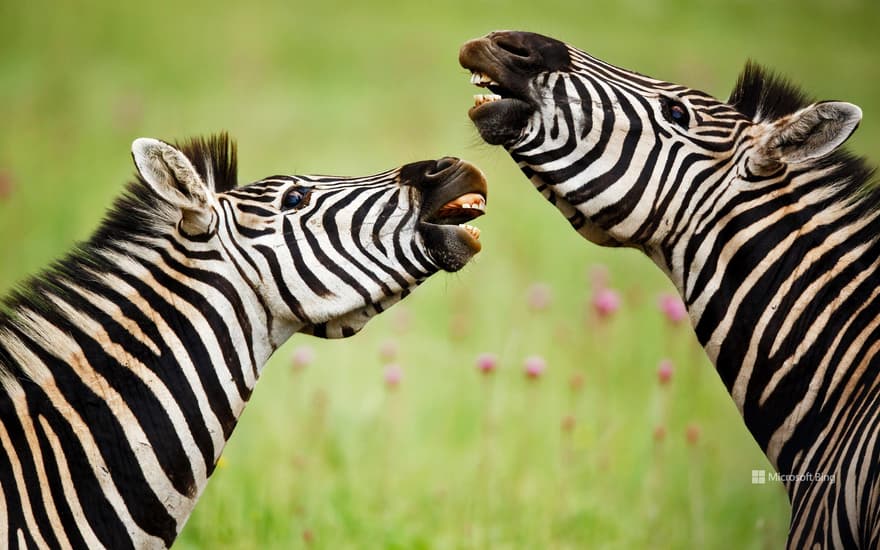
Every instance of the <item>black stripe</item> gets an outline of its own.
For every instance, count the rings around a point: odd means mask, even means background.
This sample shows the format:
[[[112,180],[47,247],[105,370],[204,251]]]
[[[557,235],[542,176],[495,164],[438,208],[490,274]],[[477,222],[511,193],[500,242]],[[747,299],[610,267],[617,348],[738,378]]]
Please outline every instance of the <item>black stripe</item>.
[[[264,245],[255,245],[253,248],[263,256],[269,267],[275,285],[282,299],[295,317],[301,321],[308,323],[310,320],[305,313],[298,299],[291,293],[286,284],[274,250]]]
[[[74,518],[73,513],[67,501],[60,473],[59,466],[45,431],[40,421],[41,417],[45,419],[38,409],[43,407],[29,400],[29,414],[34,425],[37,438],[39,443],[49,490],[52,495],[55,511],[61,523],[62,528],[72,547],[78,549],[87,547],[86,543]],[[60,458],[65,461],[65,455]]]
[[[150,350],[133,339],[128,340],[126,350],[154,373],[174,397],[205,463],[209,465],[213,464],[214,454],[213,439],[205,424],[193,388],[174,358],[173,354],[153,318],[134,304],[131,300],[114,289],[103,285],[95,281],[84,280],[77,282],[81,287],[116,304],[120,309],[123,317],[132,321],[159,349],[158,357]],[[197,335],[192,325],[187,322],[174,320],[182,314],[168,304],[154,289],[133,275],[125,274],[117,274],[122,281],[133,288],[138,295],[153,308],[172,330],[176,329],[176,334],[184,345],[191,360],[198,367],[195,357],[200,353],[203,358],[206,351],[200,343],[193,343],[192,348],[185,343],[193,341]],[[64,298],[70,302],[74,299],[71,295]],[[179,333],[184,330],[186,334]]]
[[[102,349],[101,353],[89,357],[91,367],[107,379],[108,384],[121,394],[137,420],[139,427],[144,431],[161,467],[178,493],[192,497],[195,493],[195,478],[188,460],[180,459],[185,456],[183,445],[176,433],[176,429],[161,403],[144,382],[131,371],[131,366],[120,364]],[[154,365],[161,360],[145,345],[132,335],[114,318],[80,297],[75,303],[68,298],[64,298],[80,312],[92,319],[106,331],[111,342],[118,345],[138,361],[147,366]],[[74,335],[78,341],[91,337],[77,331]]]
[[[176,524],[150,489],[130,448],[119,443],[125,440],[122,428],[104,400],[85,385],[69,364],[51,355],[20,331],[16,331],[16,337],[52,371],[55,382],[60,392],[90,430],[114,483],[118,488],[126,507],[138,526],[170,544],[176,534]],[[132,547],[131,541],[123,538],[126,531],[100,489],[84,454],[79,454],[81,450],[76,437],[65,420],[48,405],[49,399],[36,384],[28,384],[29,399],[43,401],[45,405],[35,402],[40,414],[46,416],[62,443],[83,508],[96,535],[109,547]],[[57,326],[62,330],[74,330],[73,338],[79,337],[86,358],[99,356],[104,352],[69,322],[58,322]],[[98,373],[107,374],[106,365],[96,365]],[[113,368],[121,369],[117,363]]]
[[[325,210],[322,219],[327,236],[337,253],[349,262],[381,289],[384,295],[388,296],[393,294],[389,286],[383,281],[368,267],[357,261],[345,248],[335,219],[339,212],[353,203],[363,200],[365,191],[360,192],[351,192],[346,194],[339,200]],[[358,225],[352,225],[352,235],[348,235],[353,241],[357,241]],[[371,296],[367,293],[366,298],[372,302]]]
[[[328,289],[320,279],[303,259],[299,246],[299,242],[292,223],[289,216],[283,219],[283,236],[297,275],[303,280],[313,293],[320,297],[325,298],[333,296],[333,292]]]
[[[370,251],[366,247],[361,239],[361,231],[353,231],[353,240],[355,245],[361,253],[371,259],[376,266],[389,276],[402,288],[406,288],[409,284],[400,274],[399,272],[384,263]],[[365,199],[362,204],[355,212],[352,219],[354,228],[360,228],[364,223],[373,205],[380,198],[387,193],[387,190],[381,190]],[[384,219],[376,219],[373,223],[371,238],[372,244],[381,243],[381,227],[388,220]],[[399,191],[394,193],[395,203]],[[381,250],[382,254],[386,254],[383,246]],[[385,211],[385,207],[383,207],[383,214]]]
[[[37,548],[36,543],[25,520],[22,502],[16,482],[12,462],[4,447],[0,445],[0,483],[5,499],[5,508],[8,524],[8,539],[6,543],[9,548],[18,548],[18,539],[17,535],[19,530],[24,534],[25,548]],[[28,441],[23,437],[24,429],[8,395],[4,392],[0,398],[0,418],[9,436],[17,457],[22,464],[22,469],[26,468],[29,462]],[[42,501],[38,494],[34,495],[34,489],[27,487],[27,477],[25,483],[25,490],[29,497],[32,504],[39,508]],[[28,381],[24,380],[21,385],[27,385]],[[34,502],[35,495],[38,499]]]

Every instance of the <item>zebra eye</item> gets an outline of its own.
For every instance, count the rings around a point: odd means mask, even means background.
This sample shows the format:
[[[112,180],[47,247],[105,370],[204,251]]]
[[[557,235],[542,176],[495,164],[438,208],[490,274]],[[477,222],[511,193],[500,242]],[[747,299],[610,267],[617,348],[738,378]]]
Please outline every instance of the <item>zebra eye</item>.
[[[309,189],[300,187],[294,187],[287,191],[281,201],[281,210],[287,210],[302,206],[308,203],[307,198],[309,193]]]
[[[665,99],[663,102],[663,106],[662,111],[664,116],[668,121],[676,124],[686,129],[689,127],[689,115],[687,109],[680,103],[671,99]]]

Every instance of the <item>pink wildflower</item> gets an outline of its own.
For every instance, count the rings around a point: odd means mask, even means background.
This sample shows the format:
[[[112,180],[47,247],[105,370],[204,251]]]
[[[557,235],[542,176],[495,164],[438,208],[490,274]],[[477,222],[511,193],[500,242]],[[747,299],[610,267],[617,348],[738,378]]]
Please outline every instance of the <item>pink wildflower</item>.
[[[619,294],[612,289],[604,288],[596,291],[593,295],[592,304],[594,309],[600,318],[607,318],[613,315],[619,309],[621,302]]]
[[[701,431],[698,425],[694,423],[692,423],[687,426],[686,431],[686,438],[689,444],[694,445],[698,443],[700,437]]]
[[[476,367],[482,374],[487,375],[492,374],[497,369],[498,363],[497,355],[490,353],[483,353],[478,356],[476,362]]]
[[[659,425],[654,428],[653,436],[655,441],[659,442],[664,440],[667,432],[665,427],[663,425]]]
[[[552,303],[552,291],[549,285],[542,283],[535,283],[528,288],[528,306],[533,311],[543,311],[550,307]]]
[[[384,375],[384,379],[386,386],[390,389],[395,389],[400,383],[403,376],[403,372],[400,366],[396,364],[391,364],[386,367]]]
[[[296,370],[301,370],[312,364],[315,358],[315,351],[309,346],[300,346],[294,350],[291,361],[292,363],[292,367]]]
[[[681,299],[676,295],[672,294],[664,294],[660,296],[658,303],[660,309],[671,324],[676,325],[680,323],[687,318],[687,311],[685,306]]]
[[[524,362],[524,368],[526,376],[530,379],[534,380],[540,377],[546,369],[546,362],[541,356],[534,355],[526,358]]]
[[[657,371],[658,380],[661,385],[665,385],[669,383],[672,377],[673,373],[673,365],[670,359],[665,359],[660,362]]]
[[[14,180],[11,173],[8,171],[0,169],[0,201],[9,198],[14,190]]]
[[[392,340],[387,340],[380,345],[379,354],[380,358],[383,364],[387,364],[393,362],[397,357],[399,351],[399,347],[396,341]]]

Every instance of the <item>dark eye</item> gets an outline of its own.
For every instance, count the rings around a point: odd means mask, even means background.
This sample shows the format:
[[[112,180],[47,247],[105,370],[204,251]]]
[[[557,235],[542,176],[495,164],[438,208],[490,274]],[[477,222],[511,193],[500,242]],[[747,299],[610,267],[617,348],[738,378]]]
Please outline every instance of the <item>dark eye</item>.
[[[664,116],[668,121],[676,124],[686,129],[689,127],[689,114],[684,105],[679,102],[672,99],[663,99],[662,111]]]
[[[281,202],[281,210],[287,210],[303,206],[305,206],[308,202],[309,189],[301,187],[293,187],[286,192]]]

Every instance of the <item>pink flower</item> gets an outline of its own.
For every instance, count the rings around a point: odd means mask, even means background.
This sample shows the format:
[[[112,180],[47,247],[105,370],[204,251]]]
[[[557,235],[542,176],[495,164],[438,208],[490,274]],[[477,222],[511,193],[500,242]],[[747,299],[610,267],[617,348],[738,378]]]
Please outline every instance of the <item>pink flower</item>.
[[[659,425],[655,427],[653,434],[654,439],[659,442],[664,440],[666,436],[666,429],[663,425]]]
[[[315,358],[315,351],[309,346],[300,346],[294,350],[291,360],[292,366],[295,370],[301,370],[312,364]]]
[[[698,443],[700,436],[701,432],[699,427],[696,423],[692,423],[687,426],[686,431],[686,438],[689,444],[694,445]]]
[[[669,383],[672,377],[673,373],[673,365],[670,359],[663,359],[659,364],[657,371],[658,380],[661,385],[665,385]]]
[[[546,369],[546,362],[542,357],[535,355],[526,358],[524,362],[524,368],[526,376],[530,379],[535,380],[541,376]]]
[[[598,290],[593,294],[592,303],[594,309],[600,318],[607,318],[614,314],[619,309],[621,302],[619,294],[613,290],[607,288],[603,288]]]
[[[476,362],[476,367],[482,374],[487,375],[492,374],[497,368],[498,364],[497,355],[490,353],[483,353],[478,356]]]
[[[396,364],[391,364],[386,367],[384,375],[384,379],[386,386],[390,389],[395,389],[400,383],[403,376],[403,372],[400,366]]]
[[[383,364],[387,364],[393,362],[396,358],[399,351],[399,347],[396,341],[392,340],[386,340],[381,346],[379,350],[379,355]]]
[[[660,309],[671,324],[675,325],[680,323],[687,318],[687,311],[685,306],[681,299],[676,295],[672,294],[664,294],[659,297],[658,304]]]
[[[15,183],[11,172],[4,170],[0,169],[0,201],[1,201],[10,197],[14,191]]]
[[[528,306],[533,311],[542,311],[547,309],[552,303],[552,291],[549,285],[542,283],[535,283],[528,288]]]
[[[569,386],[572,393],[576,393],[580,392],[583,388],[585,382],[584,377],[581,373],[575,373],[570,377],[569,382]]]

